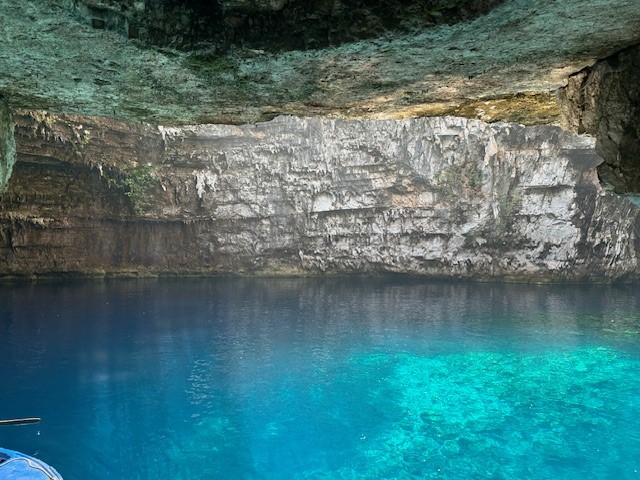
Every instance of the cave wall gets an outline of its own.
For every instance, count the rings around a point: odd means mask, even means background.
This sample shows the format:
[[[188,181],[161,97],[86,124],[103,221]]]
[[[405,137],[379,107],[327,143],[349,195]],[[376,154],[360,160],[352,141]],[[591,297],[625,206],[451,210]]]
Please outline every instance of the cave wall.
[[[559,95],[564,127],[578,133],[587,133],[597,138],[597,152],[605,159],[599,170],[602,181],[619,193],[640,193],[640,44],[621,51],[571,76],[566,88],[562,89]]]
[[[166,128],[96,117],[60,116],[38,112],[22,112],[15,117],[18,160],[7,191],[0,196],[0,276],[87,274],[99,275],[182,274],[302,275],[394,272],[442,277],[555,281],[606,281],[639,279],[639,208],[628,199],[601,190],[595,169],[600,162],[592,138],[570,134],[555,127],[530,127],[449,117],[360,122],[282,117],[266,123],[240,126],[214,125]]]

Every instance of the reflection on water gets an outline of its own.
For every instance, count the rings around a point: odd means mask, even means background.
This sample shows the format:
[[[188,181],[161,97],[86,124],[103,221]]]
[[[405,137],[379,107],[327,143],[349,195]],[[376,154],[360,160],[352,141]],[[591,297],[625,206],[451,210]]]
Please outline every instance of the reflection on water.
[[[38,426],[0,430],[0,445],[38,455],[56,467],[68,480],[119,478],[123,479],[300,478],[577,478],[586,476],[625,478],[640,468],[636,455],[640,445],[640,302],[635,287],[582,287],[433,283],[419,279],[357,279],[124,281],[4,287],[0,293],[0,336],[1,417],[42,416],[45,420]]]

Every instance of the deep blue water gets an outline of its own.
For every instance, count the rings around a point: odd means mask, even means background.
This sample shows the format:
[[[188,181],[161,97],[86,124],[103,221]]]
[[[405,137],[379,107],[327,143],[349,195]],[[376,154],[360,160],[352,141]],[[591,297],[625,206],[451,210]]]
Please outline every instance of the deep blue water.
[[[34,454],[54,466],[67,480],[326,479],[500,478],[505,479],[640,478],[640,300],[637,287],[452,284],[393,278],[376,279],[313,280],[199,280],[87,282],[52,285],[3,286],[0,290],[0,418],[42,416],[39,426],[0,427],[0,446]]]

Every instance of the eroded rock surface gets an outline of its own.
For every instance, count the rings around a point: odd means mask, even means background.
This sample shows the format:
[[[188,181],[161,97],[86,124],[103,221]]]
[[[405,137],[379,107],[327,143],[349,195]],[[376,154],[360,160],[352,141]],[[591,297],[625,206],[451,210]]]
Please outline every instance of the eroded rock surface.
[[[359,122],[281,117],[267,123],[239,126],[205,125],[186,127],[161,127],[97,118],[24,112],[16,118],[18,161],[7,192],[0,197],[0,276],[75,273],[104,274],[194,273],[213,274],[309,274],[397,272],[447,277],[606,281],[639,278],[639,209],[628,200],[601,190],[595,169],[600,162],[592,138],[571,134],[552,126],[528,127],[450,117],[396,121]]]
[[[560,96],[565,128],[578,133],[589,133],[597,138],[597,150],[605,161],[599,169],[602,181],[620,193],[640,193],[640,46],[635,46],[602,60],[570,77],[567,87],[562,90]]]

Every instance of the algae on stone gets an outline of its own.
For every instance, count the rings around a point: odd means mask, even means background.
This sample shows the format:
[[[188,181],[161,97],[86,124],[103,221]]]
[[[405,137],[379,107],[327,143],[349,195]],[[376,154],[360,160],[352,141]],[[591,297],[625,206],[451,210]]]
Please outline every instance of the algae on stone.
[[[5,190],[14,166],[16,155],[14,132],[14,126],[11,112],[8,106],[0,96],[0,192]]]

